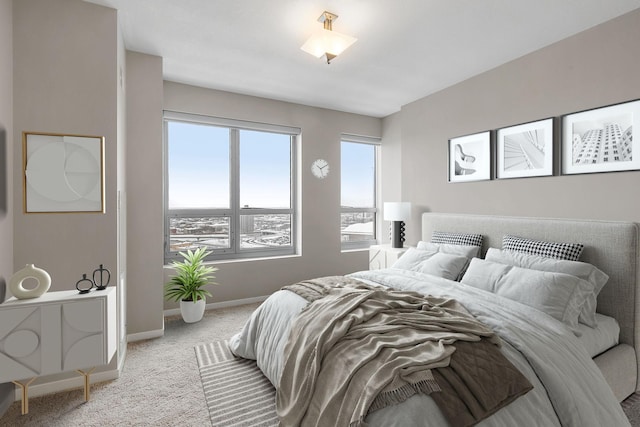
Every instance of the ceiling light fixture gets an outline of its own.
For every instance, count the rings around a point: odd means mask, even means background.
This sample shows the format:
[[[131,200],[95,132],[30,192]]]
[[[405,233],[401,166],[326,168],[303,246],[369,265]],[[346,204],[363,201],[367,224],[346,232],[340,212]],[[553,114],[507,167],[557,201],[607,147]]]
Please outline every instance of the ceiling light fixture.
[[[328,63],[354,43],[357,39],[353,37],[333,31],[332,28],[332,22],[339,17],[338,15],[325,11],[317,20],[323,24],[323,28],[313,34],[305,43],[301,48],[304,51],[319,58],[325,55]]]

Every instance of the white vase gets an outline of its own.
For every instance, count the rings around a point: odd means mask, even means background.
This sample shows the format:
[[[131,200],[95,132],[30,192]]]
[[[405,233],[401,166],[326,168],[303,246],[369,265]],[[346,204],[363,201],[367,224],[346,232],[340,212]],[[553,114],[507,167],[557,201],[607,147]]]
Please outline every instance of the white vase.
[[[197,322],[201,320],[204,314],[206,303],[206,299],[201,299],[195,302],[191,301],[180,301],[180,306],[181,312],[183,319],[186,323],[193,323]]]
[[[27,264],[24,268],[15,273],[11,278],[8,286],[11,293],[18,299],[24,299],[40,297],[47,292],[51,284],[51,277],[46,271],[31,264]],[[23,283],[26,279],[33,279],[37,282],[37,286],[32,289],[28,289],[24,288]]]

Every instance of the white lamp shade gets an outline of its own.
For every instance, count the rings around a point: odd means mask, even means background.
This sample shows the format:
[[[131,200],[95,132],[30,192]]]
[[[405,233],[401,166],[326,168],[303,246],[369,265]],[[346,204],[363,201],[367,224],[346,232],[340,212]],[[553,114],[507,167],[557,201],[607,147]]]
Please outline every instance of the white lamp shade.
[[[383,210],[384,220],[389,221],[408,221],[411,217],[411,202],[385,202]]]
[[[353,37],[322,28],[315,32],[304,44],[301,48],[304,51],[319,58],[328,53],[337,56],[358,40]]]

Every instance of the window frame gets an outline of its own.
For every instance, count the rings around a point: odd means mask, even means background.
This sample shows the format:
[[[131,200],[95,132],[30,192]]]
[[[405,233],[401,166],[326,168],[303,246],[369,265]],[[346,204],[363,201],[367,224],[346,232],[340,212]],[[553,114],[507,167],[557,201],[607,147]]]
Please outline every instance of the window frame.
[[[380,219],[379,214],[381,210],[379,205],[380,197],[380,174],[381,138],[349,134],[342,133],[340,138],[341,168],[342,166],[342,143],[344,142],[370,145],[374,147],[374,207],[366,208],[342,207],[342,175],[340,183],[340,215],[347,213],[374,213],[374,220],[373,239],[369,239],[350,242],[342,241],[342,230],[340,230],[341,250],[344,251],[367,249],[372,245],[376,245],[379,241],[378,237],[380,234]]]
[[[298,253],[298,231],[299,211],[297,203],[297,164],[298,148],[301,132],[300,128],[230,119],[165,110],[163,114],[163,155],[164,170],[163,174],[164,200],[164,255],[165,263],[180,259],[179,253],[170,251],[170,219],[178,218],[200,217],[204,218],[229,217],[229,248],[209,249],[213,252],[205,259],[209,261],[275,257],[294,255]],[[169,122],[178,122],[221,127],[229,130],[229,185],[230,199],[228,208],[169,209],[169,181],[168,130]],[[252,131],[282,134],[290,136],[290,195],[289,208],[240,208],[240,131]],[[285,214],[290,215],[290,246],[279,248],[260,248],[242,249],[240,234],[241,215],[276,215]]]

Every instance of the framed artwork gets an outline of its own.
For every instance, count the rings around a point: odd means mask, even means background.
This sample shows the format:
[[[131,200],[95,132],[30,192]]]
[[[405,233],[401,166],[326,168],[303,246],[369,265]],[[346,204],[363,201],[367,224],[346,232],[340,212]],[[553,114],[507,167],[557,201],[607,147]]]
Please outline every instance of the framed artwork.
[[[502,128],[497,131],[496,146],[496,178],[501,179],[553,175],[553,117],[543,120]]]
[[[448,155],[449,159],[448,168],[448,176],[449,182],[463,182],[485,180],[491,179],[491,131],[486,131],[480,133],[453,138],[448,141]]]
[[[23,132],[24,213],[82,212],[105,213],[104,191],[104,137],[98,136],[72,135]]]
[[[628,102],[580,112],[562,116],[562,174],[574,174],[634,170],[640,169],[640,138],[638,134],[640,127],[640,100]]]

